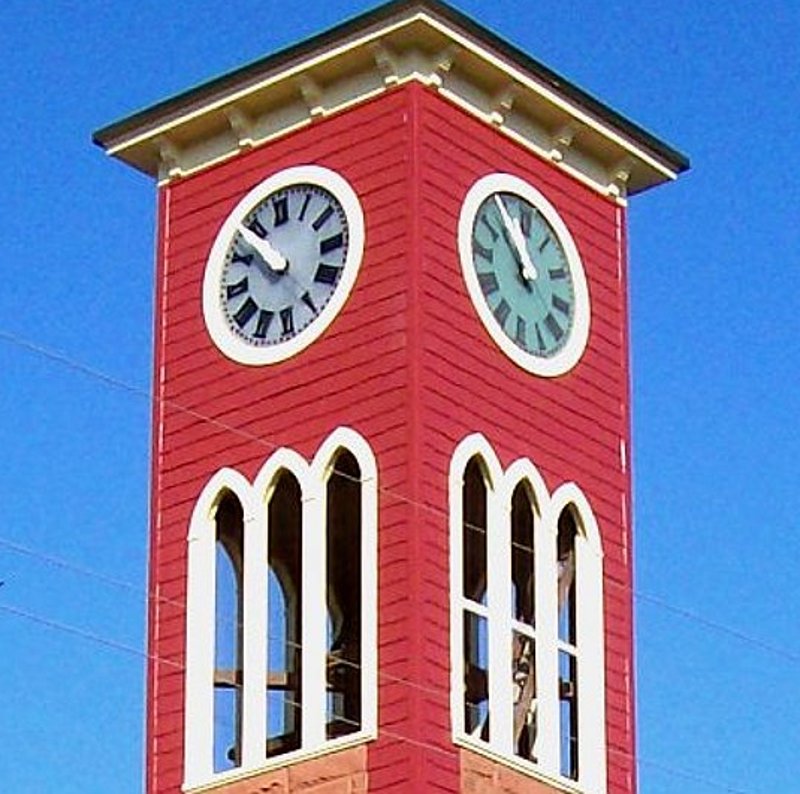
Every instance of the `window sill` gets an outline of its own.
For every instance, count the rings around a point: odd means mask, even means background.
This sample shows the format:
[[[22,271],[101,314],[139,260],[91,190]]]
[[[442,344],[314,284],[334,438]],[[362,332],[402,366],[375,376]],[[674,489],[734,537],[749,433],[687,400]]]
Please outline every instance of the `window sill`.
[[[181,790],[187,794],[199,794],[235,784],[241,781],[247,781],[259,776],[271,773],[277,773],[289,766],[300,767],[305,764],[313,765],[313,762],[350,750],[354,750],[376,739],[373,733],[362,732],[334,739],[315,749],[301,749],[267,760],[255,767],[241,767],[216,773],[205,781],[188,784],[184,783]],[[343,768],[354,773],[358,771],[359,762],[353,759],[343,764]],[[363,765],[366,770],[366,754],[364,753]]]
[[[455,745],[487,760],[500,765],[528,779],[534,779],[554,790],[568,794],[606,794],[605,788],[601,791],[588,790],[580,781],[576,781],[556,775],[551,775],[546,773],[531,762],[527,762],[520,758],[506,755],[496,750],[485,742],[476,740],[467,736],[454,736],[453,741]],[[463,759],[462,761],[462,775],[463,773]]]

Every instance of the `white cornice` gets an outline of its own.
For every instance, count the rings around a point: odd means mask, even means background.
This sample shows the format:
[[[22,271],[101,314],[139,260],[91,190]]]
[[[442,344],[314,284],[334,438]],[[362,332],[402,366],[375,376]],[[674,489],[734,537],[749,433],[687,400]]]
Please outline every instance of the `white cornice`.
[[[478,36],[424,10],[361,29],[319,49],[263,63],[263,68],[243,72],[240,80],[225,80],[133,118],[132,123],[112,127],[100,142],[110,154],[165,183],[199,171],[255,147],[415,80],[430,87],[443,97],[611,199],[623,203],[627,195],[677,177],[678,167],[630,133],[632,127],[606,119],[569,91],[562,91]]]

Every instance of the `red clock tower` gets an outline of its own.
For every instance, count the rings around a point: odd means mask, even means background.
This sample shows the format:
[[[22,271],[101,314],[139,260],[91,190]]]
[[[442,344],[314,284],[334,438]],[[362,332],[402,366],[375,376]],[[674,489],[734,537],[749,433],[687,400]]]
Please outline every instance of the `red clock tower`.
[[[396,0],[332,30],[96,132],[103,149],[159,181],[146,786],[150,794],[189,792],[566,792],[632,794],[635,790],[632,636],[626,208],[629,196],[674,178],[689,166],[683,156],[439,0]]]

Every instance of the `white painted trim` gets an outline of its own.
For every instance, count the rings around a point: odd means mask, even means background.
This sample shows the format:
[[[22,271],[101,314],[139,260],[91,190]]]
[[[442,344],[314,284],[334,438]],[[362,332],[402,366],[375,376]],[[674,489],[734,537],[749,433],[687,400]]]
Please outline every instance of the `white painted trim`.
[[[213,775],[213,735],[214,713],[213,691],[215,640],[216,558],[216,536],[215,513],[221,499],[226,492],[232,493],[239,501],[244,512],[246,528],[248,515],[252,515],[249,483],[236,471],[226,468],[217,472],[203,488],[192,513],[187,540],[186,648],[184,730],[184,773],[187,786],[196,785]]]
[[[214,241],[206,265],[203,284],[203,314],[208,332],[218,349],[227,357],[241,364],[256,366],[278,363],[296,355],[315,341],[327,329],[344,305],[354,285],[363,257],[365,230],[363,211],[355,191],[343,177],[330,169],[316,165],[298,165],[276,172],[254,186],[237,204],[225,220]],[[340,279],[330,299],[310,325],[288,340],[266,346],[254,346],[235,334],[229,326],[220,303],[220,285],[229,248],[243,218],[272,193],[297,184],[310,184],[318,186],[330,192],[342,206],[347,220],[348,247]]]
[[[159,141],[169,141],[169,136],[186,126],[200,121],[206,115],[220,115],[242,102],[253,103],[258,95],[280,84],[293,85],[305,75],[320,72],[334,74],[329,80],[335,84],[339,60],[345,61],[357,53],[372,52],[380,45],[393,52],[397,72],[387,81],[377,58],[373,68],[377,88],[356,90],[346,97],[326,104],[325,97],[317,104],[324,116],[366,100],[399,84],[414,80],[426,85],[442,86],[442,93],[451,98],[458,97],[462,105],[470,105],[471,112],[496,125],[497,119],[477,107],[472,99],[442,85],[438,62],[416,64],[420,59],[412,49],[402,52],[404,29],[422,23],[442,37],[441,49],[466,50],[482,64],[474,67],[479,71],[489,68],[498,82],[503,80],[533,95],[533,102],[541,101],[573,124],[587,129],[618,150],[617,162],[629,158],[651,172],[650,184],[677,178],[677,173],[624,134],[585,111],[579,105],[505,58],[480,45],[477,41],[431,15],[421,12],[367,32],[291,65],[287,68],[218,98],[199,108],[195,108],[108,147],[108,154],[136,163],[141,151]],[[250,139],[251,132],[244,140],[232,124],[234,134],[230,136],[234,145],[200,163],[186,167],[180,163],[173,167],[167,177],[184,176],[235,154]],[[611,173],[606,179],[587,179],[592,188],[615,201],[625,203]],[[252,140],[252,145],[262,145],[271,135]],[[313,122],[315,107],[300,125]],[[501,120],[499,128],[506,134],[514,133]],[[282,128],[280,134],[298,125],[294,123]],[[526,140],[524,145],[539,150],[532,142]],[[562,160],[556,166],[571,168]],[[402,63],[404,56],[415,65]]]
[[[590,323],[590,303],[587,283],[581,259],[571,234],[557,210],[539,190],[517,176],[505,173],[491,173],[478,179],[467,192],[461,208],[458,229],[458,246],[463,277],[472,302],[484,326],[497,346],[513,361],[524,370],[541,377],[555,377],[563,375],[576,365],[584,351],[588,340]],[[522,197],[537,209],[554,231],[564,251],[570,270],[575,301],[573,322],[566,345],[551,357],[540,357],[521,349],[504,331],[488,306],[479,283],[474,263],[473,230],[476,215],[483,202],[492,195],[501,192],[508,192]]]
[[[186,684],[184,712],[184,790],[195,789],[242,778],[257,772],[361,743],[377,736],[377,583],[378,471],[375,457],[366,440],[351,428],[338,427],[321,444],[311,464],[291,448],[279,448],[265,461],[252,483],[229,467],[215,473],[202,490],[193,511],[188,534],[186,640]],[[362,520],[362,731],[330,740],[325,739],[326,687],[326,565],[324,535],[320,544],[319,534],[325,527],[325,487],[338,449],[347,449],[355,458],[361,470]],[[296,751],[266,760],[266,697],[263,678],[268,667],[267,650],[268,602],[267,572],[268,554],[268,506],[277,478],[286,471],[296,479],[302,492],[302,633],[302,747]],[[229,491],[240,500],[244,515],[243,715],[242,765],[216,774],[213,770],[214,715],[213,708],[216,537],[215,510],[224,493]]]
[[[475,433],[462,440],[454,450],[449,470],[451,650],[451,720],[453,741],[569,791],[579,791],[583,794],[606,794],[605,641],[603,615],[603,558],[600,532],[587,499],[574,483],[561,484],[551,495],[537,467],[527,458],[516,459],[505,471],[486,437]],[[511,567],[510,550],[511,529],[508,517],[513,491],[521,481],[526,483],[533,497],[536,589],[536,629],[524,631],[536,639],[538,736],[536,745],[537,763],[528,762],[515,754],[509,720],[501,717],[512,712],[510,641],[511,632],[520,628],[511,617],[510,588]],[[579,529],[576,539],[577,654],[578,658],[579,779],[575,782],[560,775],[558,667],[558,627],[557,524],[560,513],[567,508],[574,510]],[[479,457],[486,475],[488,520],[488,592],[486,608],[475,604],[462,596],[462,504],[463,472],[474,455]],[[489,665],[489,712],[492,717],[489,743],[468,734],[463,723],[464,671],[463,648],[463,616],[465,609],[487,616],[491,641]]]

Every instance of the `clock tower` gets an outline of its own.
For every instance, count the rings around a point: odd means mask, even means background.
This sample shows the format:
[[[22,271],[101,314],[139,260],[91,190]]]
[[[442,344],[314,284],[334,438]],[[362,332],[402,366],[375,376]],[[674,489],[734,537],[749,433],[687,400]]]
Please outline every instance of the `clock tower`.
[[[681,154],[439,0],[395,0],[338,27],[104,128],[94,138],[108,153],[157,179],[158,199],[148,653],[146,787],[149,794],[292,792],[562,792],[632,794],[635,790],[626,209],[630,196],[677,177],[689,164]]]

